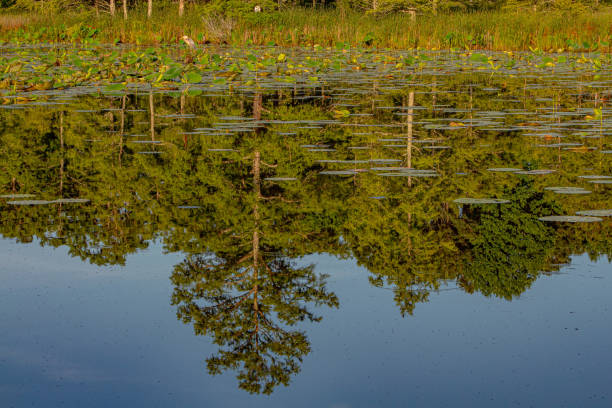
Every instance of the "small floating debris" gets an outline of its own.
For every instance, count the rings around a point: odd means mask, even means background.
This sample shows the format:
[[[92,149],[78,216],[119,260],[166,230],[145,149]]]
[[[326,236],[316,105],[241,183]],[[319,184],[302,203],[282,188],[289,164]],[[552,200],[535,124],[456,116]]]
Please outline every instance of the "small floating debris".
[[[526,170],[518,171],[514,172],[514,174],[527,175],[545,175],[550,174],[556,172],[556,170],[542,169],[538,169],[536,170]]]
[[[566,216],[548,216],[537,218],[541,221],[550,222],[562,222],[577,223],[600,222],[604,220],[601,218],[590,216],[570,216],[564,215]]]
[[[465,197],[463,198],[459,198],[452,201],[458,204],[474,205],[489,204],[503,204],[510,203],[510,200],[503,199],[489,198],[469,198]]]
[[[612,217],[612,209],[604,209],[600,210],[595,210],[579,211],[575,214],[582,216],[599,217]]]

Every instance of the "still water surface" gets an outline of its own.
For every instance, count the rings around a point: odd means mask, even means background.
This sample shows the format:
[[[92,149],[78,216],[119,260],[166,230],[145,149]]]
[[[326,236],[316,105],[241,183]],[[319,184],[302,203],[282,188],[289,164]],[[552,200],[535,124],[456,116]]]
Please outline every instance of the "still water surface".
[[[2,274],[0,293],[0,384],[3,406],[295,406],[300,407],[445,406],[611,406],[612,270],[611,195],[609,76],[568,69],[525,68],[515,72],[453,69],[452,57],[441,55],[407,78],[374,72],[329,76],[322,85],[263,81],[261,89],[213,89],[204,93],[162,89],[131,89],[119,94],[101,94],[94,88],[44,92],[36,100],[0,109],[0,202]]]

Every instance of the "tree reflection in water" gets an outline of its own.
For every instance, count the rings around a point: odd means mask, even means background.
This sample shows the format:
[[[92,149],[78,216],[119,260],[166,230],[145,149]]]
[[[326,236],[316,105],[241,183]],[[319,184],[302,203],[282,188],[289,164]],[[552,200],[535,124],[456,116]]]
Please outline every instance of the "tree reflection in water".
[[[611,192],[594,184],[588,201],[544,191],[546,185],[574,185],[580,169],[591,168],[598,174],[611,174],[610,160],[595,151],[561,156],[560,149],[537,149],[512,133],[501,135],[471,125],[475,109],[495,113],[507,108],[504,101],[474,97],[473,93],[442,93],[439,89],[464,89],[474,78],[457,76],[444,84],[436,82],[436,97],[409,89],[381,91],[377,87],[357,101],[366,116],[348,119],[348,125],[331,118],[333,110],[327,90],[261,92],[221,97],[194,97],[148,94],[103,98],[85,97],[60,108],[40,107],[0,112],[0,195],[31,193],[38,199],[86,197],[91,203],[17,206],[0,199],[1,234],[25,242],[40,241],[41,245],[67,246],[72,255],[96,264],[124,264],[127,255],[146,248],[153,239],[161,239],[167,251],[184,253],[184,260],[172,270],[173,302],[180,320],[193,326],[196,335],[209,336],[219,348],[206,362],[211,375],[235,369],[240,387],[250,392],[270,394],[278,384],[288,385],[311,348],[301,322],[320,322],[320,307],[339,307],[338,297],[327,287],[327,275],[300,260],[307,255],[325,253],[354,260],[369,271],[371,285],[390,288],[400,313],[407,316],[443,284],[454,283],[467,292],[512,300],[529,288],[542,272],[557,270],[571,255],[587,252],[594,258],[612,255],[610,220],[590,225],[545,224],[537,217],[554,214],[574,214],[579,210],[611,207]],[[435,171],[437,177],[382,177],[371,167],[391,165],[368,160],[397,159],[394,165]],[[453,121],[471,123],[463,129],[422,129],[419,120],[440,118],[439,107],[446,105],[466,112],[453,114]],[[501,165],[528,167],[533,163],[558,170],[550,178],[491,173],[485,169]],[[452,200],[464,196],[504,198],[511,203],[463,207],[463,217]],[[439,139],[451,149],[424,149],[422,140]],[[395,128],[365,132],[361,126],[392,122]],[[318,173],[327,169],[352,171],[346,176],[326,176]],[[522,84],[507,82],[504,90],[522,95]],[[379,105],[396,106],[407,116],[399,118]],[[539,108],[534,98],[525,98],[525,112]],[[84,110],[106,103],[113,113]],[[517,123],[526,123],[531,116],[527,113],[511,118]],[[341,163],[321,162],[332,157]],[[402,143],[396,151],[389,143]],[[541,97],[551,91],[541,87]]]

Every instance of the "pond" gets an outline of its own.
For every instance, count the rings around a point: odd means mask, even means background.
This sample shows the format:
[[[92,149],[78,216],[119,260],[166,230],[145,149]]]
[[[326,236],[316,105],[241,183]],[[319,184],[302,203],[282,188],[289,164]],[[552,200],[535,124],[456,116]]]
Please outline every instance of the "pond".
[[[479,406],[610,406],[612,255],[612,77],[607,56],[431,52],[426,53],[339,49],[169,50],[3,46],[0,57],[5,65],[0,96],[0,251],[2,258],[0,301],[0,389],[6,406],[259,406],[266,407]]]

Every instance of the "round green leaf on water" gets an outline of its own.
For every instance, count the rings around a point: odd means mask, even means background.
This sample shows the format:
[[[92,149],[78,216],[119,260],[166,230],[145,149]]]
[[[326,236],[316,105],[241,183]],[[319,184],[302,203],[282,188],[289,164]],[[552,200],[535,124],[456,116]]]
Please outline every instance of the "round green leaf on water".
[[[202,90],[196,89],[190,89],[187,91],[187,95],[190,96],[198,96],[202,94]]]
[[[199,73],[195,72],[189,72],[185,74],[185,78],[188,83],[192,84],[199,83],[202,81],[202,77]]]
[[[120,91],[124,89],[125,89],[126,85],[121,83],[117,83],[115,84],[111,84],[106,86],[105,89],[107,91]]]

